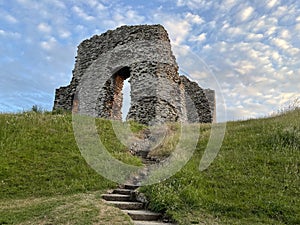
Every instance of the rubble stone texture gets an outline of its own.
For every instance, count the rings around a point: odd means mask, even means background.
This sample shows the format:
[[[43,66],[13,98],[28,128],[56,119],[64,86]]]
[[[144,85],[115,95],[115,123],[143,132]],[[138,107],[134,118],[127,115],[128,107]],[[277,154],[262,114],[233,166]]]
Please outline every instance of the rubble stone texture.
[[[123,26],[112,31],[110,30],[100,35],[96,35],[89,39],[84,41],[79,45],[72,79],[70,85],[56,89],[54,105],[53,109],[71,110],[76,113],[98,117],[119,120],[123,119],[121,111],[123,100],[122,88],[124,84],[124,80],[129,79],[131,90],[130,94],[131,98],[131,104],[127,119],[131,119],[146,125],[168,122],[182,121],[195,122],[202,122],[209,123],[213,121],[215,117],[215,94],[213,90],[205,90],[199,87],[197,83],[190,81],[186,76],[179,76],[177,62],[172,52],[170,42],[167,31],[160,25],[140,25],[136,26]]]

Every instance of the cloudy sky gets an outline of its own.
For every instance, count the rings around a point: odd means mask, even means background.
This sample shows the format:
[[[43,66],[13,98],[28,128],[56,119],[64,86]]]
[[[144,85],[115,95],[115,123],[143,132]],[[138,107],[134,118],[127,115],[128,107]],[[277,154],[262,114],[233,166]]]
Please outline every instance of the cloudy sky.
[[[288,102],[300,96],[300,0],[154,0],[150,1],[132,0],[12,0],[0,0],[0,112],[16,112],[30,109],[34,104],[48,110],[52,110],[55,88],[69,84],[72,74],[78,44],[85,39],[122,25],[151,24],[162,24],[167,30],[171,39],[174,53],[177,58],[180,69],[180,73],[188,75],[191,79],[198,82],[202,87],[216,89],[218,94],[218,103],[223,96],[226,104],[227,114],[227,120],[234,120],[265,116],[278,109]],[[219,114],[218,121],[225,120],[224,116]]]

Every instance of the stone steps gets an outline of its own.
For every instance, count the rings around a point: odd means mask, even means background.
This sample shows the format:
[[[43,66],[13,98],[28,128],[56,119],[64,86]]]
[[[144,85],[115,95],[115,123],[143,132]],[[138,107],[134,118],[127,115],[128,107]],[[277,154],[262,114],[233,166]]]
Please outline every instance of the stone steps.
[[[113,194],[118,194],[127,195],[131,195],[132,190],[130,189],[120,189],[122,188],[113,190]]]
[[[140,151],[136,153],[136,155],[142,157],[142,158],[146,158],[149,153],[149,150],[145,151]]]
[[[111,201],[105,201],[108,203],[114,205],[114,206],[119,208],[123,210],[139,210],[144,208],[144,207],[143,203],[137,202],[127,202]]]
[[[130,195],[116,194],[103,194],[102,197],[104,200],[109,201],[129,201],[131,200],[131,196]]]
[[[140,187],[139,185],[125,184],[124,187],[124,189],[134,190]]]
[[[161,219],[162,215],[160,213],[156,213],[146,210],[122,210],[126,213],[134,220],[145,221],[157,221],[157,220]]]
[[[174,224],[162,222],[154,221],[134,221],[134,225],[174,225]]]
[[[119,208],[125,213],[129,215],[133,221],[135,225],[173,225],[175,224],[161,222],[162,216],[163,215],[159,213],[155,213],[148,210],[145,210],[144,205],[143,203],[136,201],[134,193],[133,193],[136,188],[140,187],[136,185],[126,184],[119,188],[112,191],[108,194],[103,194],[102,197],[107,203]]]

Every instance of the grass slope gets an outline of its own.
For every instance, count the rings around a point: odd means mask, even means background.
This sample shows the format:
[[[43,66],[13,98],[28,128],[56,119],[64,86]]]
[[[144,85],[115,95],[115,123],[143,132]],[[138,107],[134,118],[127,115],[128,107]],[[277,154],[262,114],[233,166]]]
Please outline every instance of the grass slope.
[[[207,131],[203,133],[202,138],[199,142],[194,156],[184,168],[171,178],[160,184],[141,188],[150,200],[150,208],[156,211],[164,211],[181,224],[300,224],[300,118],[300,109],[276,117],[228,123],[224,142],[218,156],[211,166],[204,172],[199,173],[199,163],[208,139]]]
[[[88,192],[90,193],[85,193],[69,195],[59,195],[52,197],[29,198],[14,200],[8,199],[0,201],[0,224],[20,224],[24,225],[37,224],[65,224],[88,225],[96,224],[101,225],[113,224],[120,225],[133,225],[129,217],[116,208],[106,205],[101,199],[101,192]]]
[[[180,224],[300,224],[300,174],[299,170],[300,156],[300,111],[296,110],[276,117],[228,123],[225,139],[219,155],[210,167],[205,171],[200,173],[198,169],[200,160],[208,140],[210,128],[206,125],[201,128],[201,136],[194,156],[182,170],[169,179],[159,184],[145,187],[141,189],[151,200],[150,207],[156,211],[164,211]],[[117,210],[104,205],[99,198],[100,194],[116,185],[97,174],[88,166],[78,150],[74,137],[72,127],[72,119],[70,114],[54,115],[47,113],[38,113],[29,112],[20,114],[0,114],[0,224],[130,224],[129,219]],[[105,120],[97,120],[97,126],[102,135],[101,140],[108,149],[112,149],[111,154],[127,163],[139,165],[140,160],[129,155],[125,146],[118,142],[115,136],[110,122]],[[165,156],[170,152],[168,148],[173,147],[172,136],[177,141],[177,135],[170,133],[164,145],[159,146],[153,154],[159,156]],[[144,127],[133,123],[132,127],[135,133]]]
[[[102,193],[108,189],[116,186],[116,184],[102,177],[92,170],[81,155],[74,138],[72,127],[72,118],[71,114],[53,115],[49,113],[40,113],[28,112],[20,114],[0,114],[0,224],[106,224],[91,221],[106,221],[111,220],[115,224],[122,224],[118,218],[108,213],[105,218],[99,214],[99,210],[106,207],[99,200],[95,201],[95,205],[91,204],[91,200],[85,201],[87,195],[81,193],[90,193],[93,197],[95,191]],[[140,160],[131,156],[127,151],[126,147],[119,143],[113,134],[110,121],[97,120],[97,127],[105,136],[104,144],[108,149],[112,149],[112,155],[124,159],[124,162],[134,164],[140,164]],[[129,221],[123,215],[122,220]],[[79,204],[76,199],[84,203]],[[18,201],[25,202],[19,205]],[[77,218],[72,214],[78,214]],[[62,216],[62,220],[57,219]],[[74,206],[66,207],[71,204]],[[64,210],[56,211],[61,208]]]

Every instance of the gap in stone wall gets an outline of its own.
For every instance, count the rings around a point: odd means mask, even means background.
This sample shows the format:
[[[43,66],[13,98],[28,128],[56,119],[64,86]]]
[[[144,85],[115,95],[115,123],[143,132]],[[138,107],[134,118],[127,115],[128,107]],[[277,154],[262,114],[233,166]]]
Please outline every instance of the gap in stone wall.
[[[124,102],[124,98],[123,94],[125,85],[124,84],[126,79],[127,81],[130,76],[130,68],[128,67],[123,67],[113,74],[112,78],[113,82],[111,83],[113,84],[112,91],[113,89],[112,98],[113,102],[112,103],[112,107],[110,117],[112,119],[119,120],[123,120],[123,108]],[[126,119],[127,114],[125,111],[124,115]],[[130,105],[130,100],[129,103]]]
[[[122,121],[126,121],[126,118],[129,112],[130,107],[131,103],[131,99],[130,92],[131,91],[130,86],[129,79],[125,79],[127,80],[124,80],[124,83],[122,91],[123,95],[123,102],[121,112],[122,110]]]

